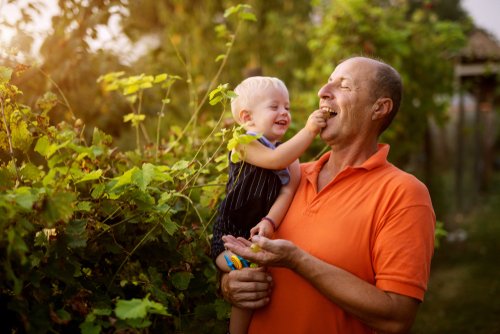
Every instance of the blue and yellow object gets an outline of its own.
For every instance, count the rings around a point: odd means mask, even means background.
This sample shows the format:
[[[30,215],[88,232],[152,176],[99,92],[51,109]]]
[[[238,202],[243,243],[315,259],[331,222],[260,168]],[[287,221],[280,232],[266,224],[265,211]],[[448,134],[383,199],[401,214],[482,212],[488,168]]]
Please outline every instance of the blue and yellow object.
[[[237,270],[248,267],[251,267],[251,263],[245,259],[240,256],[236,255],[231,255],[231,257],[230,258],[227,254],[223,254],[227,264],[231,270]]]

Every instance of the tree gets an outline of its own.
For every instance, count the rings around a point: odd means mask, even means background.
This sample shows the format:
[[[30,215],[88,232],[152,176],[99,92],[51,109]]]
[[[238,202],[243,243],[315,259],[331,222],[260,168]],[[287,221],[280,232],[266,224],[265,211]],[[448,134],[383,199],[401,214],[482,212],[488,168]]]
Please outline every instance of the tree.
[[[309,44],[310,51],[314,56],[310,66],[302,74],[305,84],[311,87],[319,87],[330,74],[335,64],[344,58],[354,55],[365,55],[379,58],[395,67],[402,75],[405,93],[400,111],[393,124],[382,138],[390,143],[398,142],[391,150],[392,159],[400,165],[408,164],[412,156],[421,152],[429,116],[442,121],[453,90],[453,57],[463,44],[464,38],[461,26],[457,23],[439,19],[433,11],[425,6],[411,11],[406,1],[399,1],[394,6],[388,1],[360,0],[352,1],[336,0],[328,3],[319,2],[315,9],[316,26],[310,31]]]

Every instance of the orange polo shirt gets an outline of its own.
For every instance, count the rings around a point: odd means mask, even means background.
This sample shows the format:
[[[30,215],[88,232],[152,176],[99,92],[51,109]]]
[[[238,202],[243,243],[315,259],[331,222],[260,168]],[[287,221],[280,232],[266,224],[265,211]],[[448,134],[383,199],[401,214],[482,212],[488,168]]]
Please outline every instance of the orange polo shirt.
[[[317,188],[318,175],[322,166],[329,158],[331,152],[325,154],[316,162],[301,164],[302,178],[292,203],[274,238],[288,239],[306,251],[324,261],[348,271],[384,291],[389,291],[423,300],[429,276],[434,244],[435,215],[427,188],[418,179],[387,162],[389,146],[380,143],[378,151],[360,166],[346,168],[318,193]],[[372,333],[371,329],[330,301],[299,275],[288,269],[280,268],[270,268],[274,283],[270,304],[254,312],[249,333],[254,334],[270,333],[277,334],[336,333],[343,334]]]

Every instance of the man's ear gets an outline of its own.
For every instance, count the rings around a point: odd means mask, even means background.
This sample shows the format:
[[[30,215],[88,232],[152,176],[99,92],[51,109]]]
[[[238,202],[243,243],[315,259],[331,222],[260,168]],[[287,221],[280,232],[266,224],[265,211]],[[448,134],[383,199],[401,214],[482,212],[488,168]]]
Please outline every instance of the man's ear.
[[[391,113],[393,107],[393,103],[392,99],[388,98],[380,98],[373,104],[372,109],[372,120],[375,120],[383,118],[390,114],[390,111]]]
[[[251,112],[245,109],[241,109],[239,113],[239,117],[242,123],[244,124],[249,122],[253,120],[252,119]]]

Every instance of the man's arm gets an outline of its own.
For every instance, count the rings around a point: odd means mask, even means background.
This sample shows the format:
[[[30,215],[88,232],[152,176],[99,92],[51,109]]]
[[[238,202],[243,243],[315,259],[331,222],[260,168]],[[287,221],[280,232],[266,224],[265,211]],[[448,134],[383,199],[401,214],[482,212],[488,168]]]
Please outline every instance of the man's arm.
[[[416,299],[394,293],[383,291],[352,274],[342,269],[324,262],[299,248],[294,246],[295,251],[290,255],[290,264],[292,269],[307,280],[327,298],[358,318],[370,327],[382,333],[407,333],[413,324],[420,302]]]
[[[249,260],[264,266],[286,267],[294,271],[308,281],[327,298],[358,318],[367,325],[381,333],[405,333],[411,328],[420,302],[415,299],[394,293],[383,291],[352,274],[342,269],[327,263],[315,257],[301,249],[288,240],[271,240],[264,237],[254,237],[253,241],[258,244],[263,251],[256,253],[252,252],[249,247],[250,241],[227,236],[223,238],[227,248]]]

